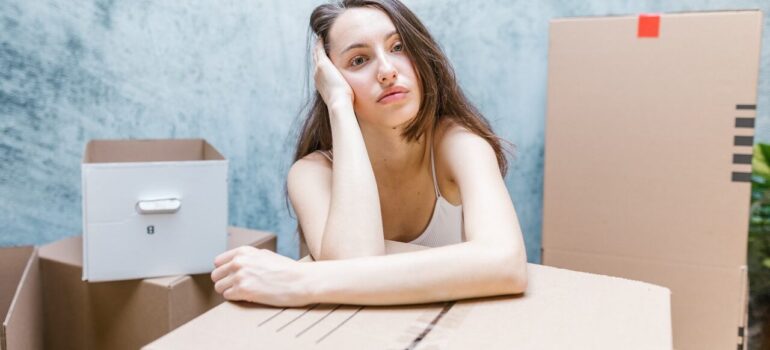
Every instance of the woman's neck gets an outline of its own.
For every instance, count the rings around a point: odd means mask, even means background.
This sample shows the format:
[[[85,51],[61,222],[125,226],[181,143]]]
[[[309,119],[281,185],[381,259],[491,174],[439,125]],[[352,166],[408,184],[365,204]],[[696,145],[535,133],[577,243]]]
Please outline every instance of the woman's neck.
[[[430,160],[430,150],[427,146],[427,138],[425,134],[418,140],[414,142],[408,142],[401,137],[402,128],[384,130],[380,129],[376,130],[372,130],[362,126],[361,130],[367,150],[375,175],[379,179],[392,179],[401,178],[415,174],[422,170],[425,165],[425,162]]]

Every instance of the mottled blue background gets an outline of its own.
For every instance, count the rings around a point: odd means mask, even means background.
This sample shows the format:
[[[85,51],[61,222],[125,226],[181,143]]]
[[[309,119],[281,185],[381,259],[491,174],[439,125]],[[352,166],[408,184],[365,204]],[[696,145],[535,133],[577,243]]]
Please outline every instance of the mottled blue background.
[[[284,197],[284,181],[293,152],[297,114],[307,90],[307,23],[310,12],[320,1],[243,0],[159,1],[130,1],[0,0],[0,191],[0,246],[43,243],[81,233],[80,162],[86,141],[96,138],[206,138],[230,160],[230,222],[235,225],[273,231],[279,235],[279,251],[296,257],[295,220],[289,213]],[[545,116],[548,28],[550,18],[702,10],[762,8],[765,14],[763,47],[757,116],[756,141],[770,142],[770,1],[506,1],[412,0],[406,2],[427,25],[453,62],[463,87],[501,136],[518,145],[518,154],[506,179],[526,238],[529,261],[540,262],[544,120]]]

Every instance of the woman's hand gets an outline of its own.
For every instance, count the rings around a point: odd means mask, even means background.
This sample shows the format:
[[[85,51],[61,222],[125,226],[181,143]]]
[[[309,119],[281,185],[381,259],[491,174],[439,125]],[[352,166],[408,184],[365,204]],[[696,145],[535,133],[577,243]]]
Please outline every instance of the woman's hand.
[[[303,306],[311,303],[309,286],[302,269],[301,264],[293,260],[270,251],[249,246],[242,246],[226,252],[218,256],[215,260],[216,269],[211,273],[211,277],[215,284],[215,290],[223,295],[225,299],[234,301],[241,300],[276,306]]]
[[[328,108],[348,104],[352,107],[354,96],[353,90],[336,67],[325,53],[323,39],[319,38],[314,49],[313,57],[315,66],[314,73],[315,85],[317,90],[322,97]]]

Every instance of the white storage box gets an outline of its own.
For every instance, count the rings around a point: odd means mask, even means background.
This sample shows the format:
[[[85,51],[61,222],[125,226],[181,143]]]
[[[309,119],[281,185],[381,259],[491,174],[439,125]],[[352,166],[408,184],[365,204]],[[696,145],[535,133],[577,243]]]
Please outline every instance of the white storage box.
[[[83,279],[94,282],[211,272],[215,257],[226,250],[227,239],[228,191],[227,185],[228,161],[203,139],[188,140],[93,140],[86,147],[82,168],[83,242]]]

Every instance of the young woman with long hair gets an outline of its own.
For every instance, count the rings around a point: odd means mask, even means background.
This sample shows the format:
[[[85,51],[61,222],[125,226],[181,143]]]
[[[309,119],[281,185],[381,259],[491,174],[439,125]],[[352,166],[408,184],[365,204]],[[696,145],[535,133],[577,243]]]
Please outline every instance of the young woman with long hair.
[[[416,16],[398,0],[350,0],[318,6],[311,15],[310,26],[317,38],[313,53],[316,92],[300,132],[295,158],[287,179],[288,194],[298,218],[299,230],[315,263],[301,263],[265,250],[242,247],[217,256],[212,274],[216,290],[230,300],[243,300],[279,306],[299,306],[314,303],[338,303],[375,305],[417,303],[525,292],[527,284],[526,253],[516,213],[504,182],[507,164],[501,143],[486,120],[462,93],[446,56]]]

